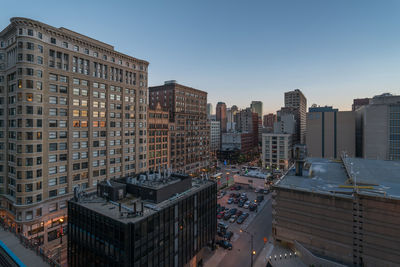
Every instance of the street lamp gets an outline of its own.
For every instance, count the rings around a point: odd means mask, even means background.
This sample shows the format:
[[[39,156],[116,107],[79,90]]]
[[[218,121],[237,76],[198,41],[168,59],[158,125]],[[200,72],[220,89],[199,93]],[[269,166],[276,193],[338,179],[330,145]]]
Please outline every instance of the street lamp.
[[[251,251],[250,249],[251,255],[251,267],[253,267],[253,257],[256,253],[256,252],[253,248],[253,234],[252,234],[249,232],[245,230],[241,229],[240,230],[241,234],[243,232],[250,235],[251,239]]]

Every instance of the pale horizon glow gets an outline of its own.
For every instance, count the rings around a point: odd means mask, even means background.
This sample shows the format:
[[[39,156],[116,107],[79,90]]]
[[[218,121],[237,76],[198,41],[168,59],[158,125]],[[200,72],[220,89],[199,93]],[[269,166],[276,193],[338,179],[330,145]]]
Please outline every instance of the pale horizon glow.
[[[370,97],[387,92],[398,95],[400,91],[400,37],[398,30],[400,23],[400,2],[395,0],[379,1],[342,0],[322,1],[318,0],[244,1],[223,0],[219,1],[111,1],[65,1],[61,2],[47,1],[31,1],[21,0],[17,5],[11,1],[3,2],[0,26],[3,30],[9,23],[10,17],[27,17],[57,27],[63,27],[112,45],[118,51],[150,62],[149,71],[149,86],[159,85],[168,80],[176,80],[181,84],[208,92],[208,102],[213,104],[214,112],[217,102],[225,102],[228,108],[235,104],[240,108],[249,107],[252,100],[263,101],[264,113],[274,113],[283,106],[284,92],[299,88],[306,96],[308,105],[332,106],[341,110],[351,110],[352,99]]]

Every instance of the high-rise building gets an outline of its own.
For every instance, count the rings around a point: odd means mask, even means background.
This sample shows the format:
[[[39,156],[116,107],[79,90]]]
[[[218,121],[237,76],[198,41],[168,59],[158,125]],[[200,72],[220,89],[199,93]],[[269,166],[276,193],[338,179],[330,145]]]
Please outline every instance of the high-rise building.
[[[365,105],[368,105],[370,103],[371,99],[369,98],[364,98],[360,99],[354,99],[353,102],[352,107],[352,111],[356,111],[359,108]]]
[[[249,133],[253,134],[254,138],[254,147],[257,147],[258,145],[259,131],[258,133],[259,127],[259,122],[257,113],[252,112],[251,108],[247,108],[245,109],[240,111],[236,113],[236,127],[237,131],[244,133]]]
[[[236,115],[238,111],[237,105],[236,107],[235,105],[230,108],[227,109],[227,132],[231,132],[236,130]]]
[[[307,116],[307,125],[306,142],[308,154],[309,157],[326,158],[330,158],[334,159],[339,158],[344,151],[350,157],[355,157],[356,139],[356,119],[355,112],[351,111],[339,111],[330,107],[310,107]]]
[[[400,95],[383,94],[372,98],[370,104],[363,106],[356,110],[357,116],[357,124],[356,128],[357,142],[357,156],[361,156],[368,159],[397,160],[400,160]]]
[[[178,171],[190,174],[196,173],[205,168],[208,168],[209,163],[210,143],[210,127],[208,123],[206,110],[207,100],[207,92],[179,84],[175,81],[166,81],[164,85],[149,87],[149,107],[153,109],[159,101],[162,108],[169,111],[170,127],[170,161],[169,165],[174,171]]]
[[[210,148],[211,152],[216,153],[216,151],[220,149],[221,141],[221,136],[220,121],[219,121],[214,120],[210,121]]]
[[[162,109],[160,103],[158,103],[155,109],[148,109],[147,126],[147,144],[148,166],[149,171],[157,171],[161,169],[168,169],[169,167],[170,146],[169,142],[170,138],[169,133],[169,112]]]
[[[260,101],[252,101],[250,107],[251,108],[253,112],[257,113],[258,116],[262,123],[263,115],[263,103]]]
[[[217,227],[216,211],[217,199],[217,184],[210,180],[192,179],[187,175],[158,172],[152,175],[141,174],[136,177],[130,177],[109,182],[101,182],[97,188],[97,194],[86,196],[78,195],[68,202],[68,213],[69,217],[68,230],[68,263],[70,267],[81,266],[176,266],[180,267],[189,266],[201,266],[209,245],[214,246]]]
[[[265,132],[273,132],[274,124],[277,120],[277,118],[276,114],[270,113],[263,116],[263,124]]]
[[[67,202],[75,188],[79,187],[88,191],[94,188],[99,180],[117,178],[147,170],[147,118],[147,72],[148,62],[118,52],[110,45],[64,28],[57,28],[28,18],[12,18],[9,26],[0,32],[0,199],[0,216],[1,220],[28,238],[34,238],[47,249],[60,242],[58,238],[60,223],[65,225],[67,216]]]
[[[226,132],[227,128],[227,119],[226,108],[226,104],[223,102],[218,102],[216,108],[216,120],[221,122],[221,132]]]
[[[210,118],[213,113],[213,107],[212,103],[207,103],[207,117]]]
[[[281,133],[292,134],[292,136],[295,132],[296,121],[293,114],[285,114],[280,116],[279,117],[279,121],[277,121],[274,123],[273,132],[276,133]]]
[[[301,143],[304,144],[305,142],[306,123],[307,103],[306,97],[304,95],[299,89],[292,90],[294,91],[285,92],[285,108],[290,108],[295,115],[296,123],[296,133],[294,137],[293,144]]]
[[[285,170],[289,167],[292,160],[292,135],[290,134],[263,133],[262,136],[263,137],[262,142],[262,159],[261,157],[263,167],[271,170],[276,169]]]

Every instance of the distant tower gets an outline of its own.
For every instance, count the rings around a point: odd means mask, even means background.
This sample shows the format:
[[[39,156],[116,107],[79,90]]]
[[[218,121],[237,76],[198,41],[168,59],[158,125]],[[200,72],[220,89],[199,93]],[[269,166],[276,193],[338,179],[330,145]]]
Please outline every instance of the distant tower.
[[[226,108],[226,104],[223,102],[218,102],[217,106],[216,107],[216,120],[219,121],[220,121],[221,125],[220,124],[221,130],[221,132],[226,132],[227,126],[227,119]]]

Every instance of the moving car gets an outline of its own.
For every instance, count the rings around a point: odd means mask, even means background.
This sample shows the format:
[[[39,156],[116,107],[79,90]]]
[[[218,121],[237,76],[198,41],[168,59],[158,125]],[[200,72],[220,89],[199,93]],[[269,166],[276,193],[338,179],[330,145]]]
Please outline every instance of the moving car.
[[[232,250],[232,244],[225,240],[218,240],[216,243],[220,246],[224,248],[225,249]]]

